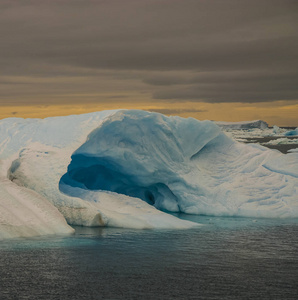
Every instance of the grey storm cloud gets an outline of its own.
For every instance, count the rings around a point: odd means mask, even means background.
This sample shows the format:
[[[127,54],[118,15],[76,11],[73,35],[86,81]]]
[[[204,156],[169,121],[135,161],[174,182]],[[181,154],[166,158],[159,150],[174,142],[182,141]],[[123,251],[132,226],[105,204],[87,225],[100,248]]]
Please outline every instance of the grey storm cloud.
[[[63,90],[63,78],[86,76],[93,78],[92,90],[96,89],[96,80],[100,81],[103,76],[112,81],[119,71],[123,77],[145,85],[153,98],[162,99],[202,101],[209,102],[250,102],[298,99],[297,81],[298,17],[298,2],[294,0],[208,0],[125,0],[93,1],[89,0],[13,1],[1,0],[0,5],[0,33],[1,37],[0,58],[1,77],[16,77],[16,91],[4,90],[3,95],[23,92],[18,77],[40,76],[44,78],[61,76],[59,90]],[[0,86],[11,85],[11,82],[0,78]],[[44,92],[50,94],[56,87],[52,84],[50,89],[44,88]],[[81,91],[88,93],[91,83],[85,87],[81,86]],[[64,89],[68,92],[70,83],[68,81]],[[42,94],[43,86],[38,86],[37,90]],[[138,86],[132,85],[132,90]]]
[[[209,72],[187,77],[185,76],[173,76],[161,75],[144,79],[144,82],[152,85],[165,87],[153,93],[153,97],[157,99],[182,99],[194,101],[198,99],[204,99],[204,101],[212,103],[225,102],[253,102],[285,100],[297,99],[298,89],[298,74],[293,72],[281,72],[271,73],[270,71],[264,72],[258,72],[251,71],[247,72]]]

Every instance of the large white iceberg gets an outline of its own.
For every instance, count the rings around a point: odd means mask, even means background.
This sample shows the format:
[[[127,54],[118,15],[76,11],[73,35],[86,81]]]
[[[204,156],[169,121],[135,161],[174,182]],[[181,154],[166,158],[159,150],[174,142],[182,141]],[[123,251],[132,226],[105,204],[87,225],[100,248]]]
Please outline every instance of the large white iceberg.
[[[196,224],[184,221],[162,211],[223,216],[280,217],[298,217],[298,153],[293,153],[285,155],[258,145],[247,145],[236,142],[228,137],[212,121],[198,121],[192,118],[168,117],[160,114],[134,110],[107,111],[75,116],[50,118],[44,120],[11,118],[0,121],[0,159],[1,163],[0,182],[0,189],[7,189],[8,185],[17,189],[20,195],[32,192],[43,200],[47,198],[49,206],[61,217],[65,218],[68,224],[90,226],[110,226],[140,228],[189,228]],[[0,209],[0,230],[9,236],[4,226],[13,224],[2,216],[4,209]],[[9,205],[5,196],[0,198],[0,206],[9,209]],[[69,230],[61,225],[61,234]],[[48,221],[48,227],[52,228],[52,223]]]

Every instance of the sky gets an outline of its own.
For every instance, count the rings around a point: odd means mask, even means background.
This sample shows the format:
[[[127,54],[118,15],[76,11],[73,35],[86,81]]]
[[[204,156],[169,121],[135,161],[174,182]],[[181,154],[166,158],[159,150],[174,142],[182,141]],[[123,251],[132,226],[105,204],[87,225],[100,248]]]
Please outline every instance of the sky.
[[[263,119],[271,125],[288,126],[298,126],[298,0],[98,0],[0,0],[0,118],[13,117],[43,117],[84,113],[98,110],[119,108],[140,109],[200,119],[232,121]]]

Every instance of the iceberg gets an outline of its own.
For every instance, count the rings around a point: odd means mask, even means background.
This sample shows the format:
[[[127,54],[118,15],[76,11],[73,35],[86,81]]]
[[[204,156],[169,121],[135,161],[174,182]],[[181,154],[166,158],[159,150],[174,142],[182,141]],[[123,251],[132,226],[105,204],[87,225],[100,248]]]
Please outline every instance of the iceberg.
[[[291,139],[287,138],[276,138],[278,139],[274,139],[264,143],[261,144],[264,145],[278,145],[285,144],[283,145],[294,144],[298,144],[298,138]]]
[[[272,131],[273,135],[279,135],[281,132],[281,128],[275,125],[273,125]]]
[[[298,152],[298,148],[293,148],[295,149],[291,149],[287,151],[289,153],[293,153]]]
[[[225,133],[227,135],[237,141],[247,142],[247,139],[267,137],[270,136],[282,136],[285,130],[273,125],[273,128],[269,128],[267,122],[260,120],[256,120],[252,121],[232,122],[214,121]]]
[[[286,136],[298,136],[298,126],[296,129],[288,131],[283,134]]]
[[[245,130],[256,129],[260,129],[265,130],[263,129],[268,129],[268,125],[265,121],[259,120],[252,120],[254,121],[249,121],[233,122],[215,121],[216,124],[220,127],[225,130]]]
[[[12,237],[24,235],[12,221],[15,217],[20,218],[23,204],[32,196],[33,205],[28,205],[28,209],[34,211],[37,220],[34,224],[38,227],[39,220],[44,220],[43,229],[39,231],[29,231],[25,235],[54,234],[71,232],[69,225],[122,227],[144,229],[162,228],[185,229],[200,225],[174,217],[168,212],[177,212],[218,216],[281,217],[298,217],[298,153],[283,154],[260,145],[239,143],[230,138],[213,121],[199,121],[191,118],[167,117],[162,114],[136,110],[114,110],[81,115],[40,119],[30,119],[8,118],[0,121],[0,189],[1,193],[0,200],[0,237]],[[6,211],[10,209],[11,196],[1,191],[8,191],[11,195],[16,189],[18,194],[13,201],[20,207],[20,211],[10,211],[11,217],[7,217]],[[16,228],[13,234],[7,229],[10,225]],[[25,226],[29,222],[29,218],[22,221]],[[35,206],[39,207],[40,211],[35,210]],[[44,219],[43,213],[49,217]]]

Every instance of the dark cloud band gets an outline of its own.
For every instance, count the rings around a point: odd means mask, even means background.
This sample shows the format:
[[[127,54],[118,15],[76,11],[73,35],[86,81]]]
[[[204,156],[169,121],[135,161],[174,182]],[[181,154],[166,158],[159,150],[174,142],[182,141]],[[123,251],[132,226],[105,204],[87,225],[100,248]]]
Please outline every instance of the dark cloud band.
[[[213,0],[209,1],[197,0],[161,0],[93,1],[89,0],[17,1],[4,1],[0,2],[0,30],[2,38],[0,52],[0,86],[4,88],[0,101],[2,103],[10,100],[21,101],[22,92],[29,96],[31,91],[32,101],[46,101],[39,95],[54,96],[58,91],[63,94],[101,92],[100,82],[104,79],[116,83],[117,72],[121,73],[122,80],[127,79],[127,87],[132,91],[146,92],[158,99],[186,100],[212,102],[251,102],[285,100],[297,100],[298,34],[297,28],[298,12],[298,2],[290,0]],[[77,87],[74,77],[91,77],[90,81]],[[26,82],[26,78],[35,76],[47,78],[48,82]],[[52,82],[59,77],[61,79],[58,84]],[[31,86],[24,88],[25,83]],[[71,99],[65,99],[69,104]]]

